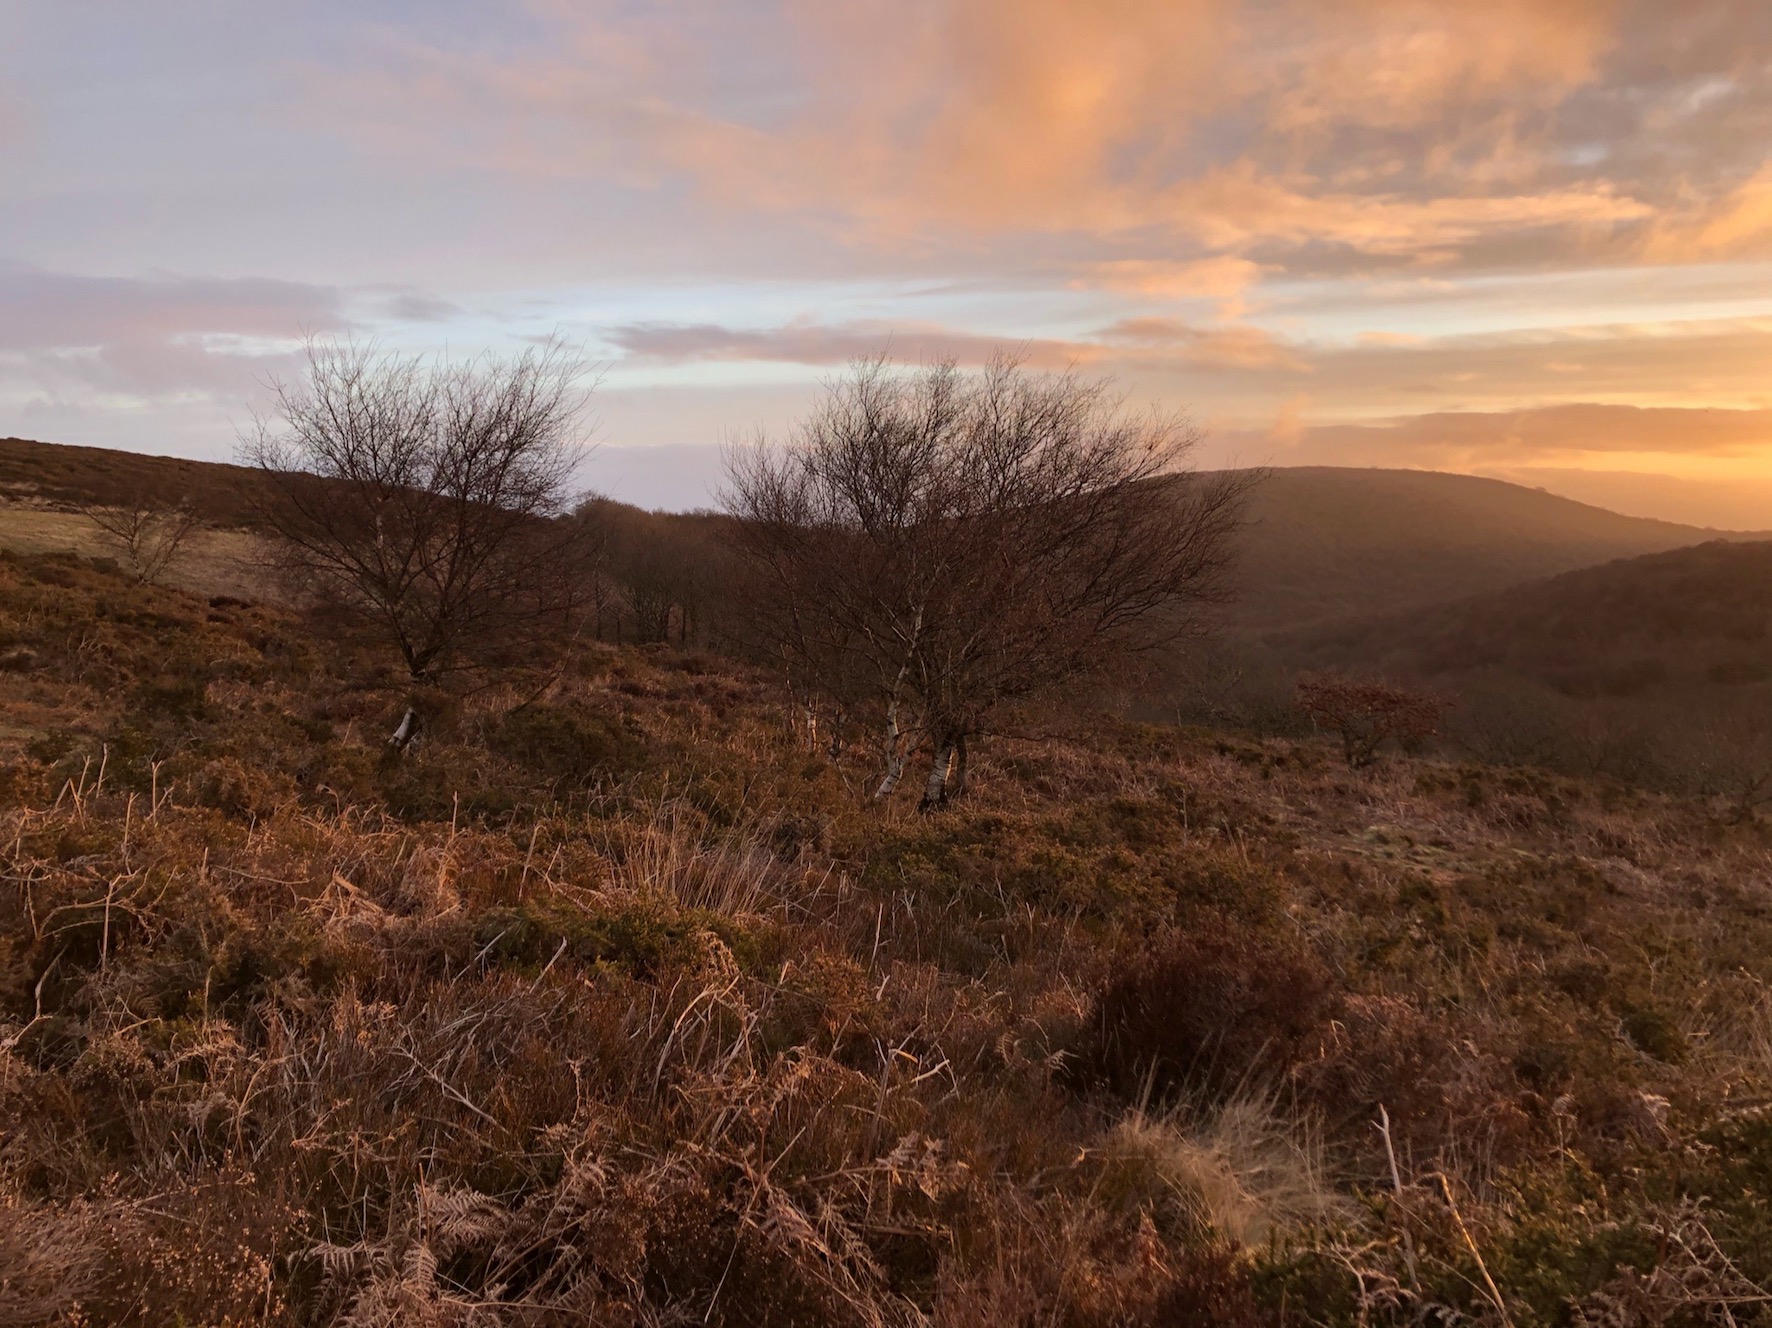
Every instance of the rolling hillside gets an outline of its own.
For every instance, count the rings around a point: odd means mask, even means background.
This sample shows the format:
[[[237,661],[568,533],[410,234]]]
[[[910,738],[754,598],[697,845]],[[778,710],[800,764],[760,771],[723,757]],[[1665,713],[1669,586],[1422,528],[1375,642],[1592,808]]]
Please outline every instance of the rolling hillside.
[[[0,1212],[0,1324],[703,1324],[926,1328],[1039,1323],[1078,1328],[1747,1325],[1772,1298],[1772,1063],[1764,1039],[1772,974],[1764,765],[1653,790],[1615,778],[1617,743],[1553,770],[1429,749],[1349,770],[1323,735],[1132,722],[1057,705],[1035,731],[980,738],[965,799],[922,815],[911,780],[882,800],[870,717],[816,742],[773,672],[681,639],[573,640],[540,692],[527,671],[426,688],[423,739],[402,749],[384,738],[416,696],[392,649],[287,603],[133,582],[114,559],[17,550],[22,514],[82,525],[79,456],[47,448],[0,511],[0,875]],[[1660,660],[1669,683],[1763,658],[1772,593],[1772,543],[1711,543],[1595,567],[1434,608],[1276,637],[1410,667],[1546,671],[1606,658]],[[1464,548],[1477,575],[1506,575],[1504,530],[1544,558],[1626,537],[1516,521],[1536,499],[1505,489],[1476,511],[1458,479],[1327,473],[1285,478],[1263,498],[1270,583],[1302,596],[1374,558],[1434,567],[1423,548]],[[677,595],[706,525],[627,510],[649,524],[610,542],[626,592]],[[1399,597],[1456,581],[1445,564],[1387,583]],[[222,502],[233,471],[196,469],[198,502]],[[1405,501],[1421,489],[1447,495],[1436,524]]]
[[[968,797],[937,816],[856,796],[878,773],[865,743],[809,747],[771,675],[670,645],[588,645],[543,696],[509,682],[451,697],[420,744],[391,760],[382,736],[409,693],[378,650],[277,605],[204,600],[75,556],[0,554],[0,927],[0,1325],[709,1325],[719,1328],[969,1328],[972,1324],[1123,1328],[1405,1328],[1428,1323],[1550,1328],[1755,1324],[1772,1296],[1772,1062],[1764,1045],[1772,950],[1764,823],[1596,781],[1405,756],[1349,772],[1322,742],[1094,720],[1037,741],[1003,736],[978,743]]]
[[[1236,577],[1238,602],[1232,614],[1238,626],[1268,632],[1432,605],[1608,561],[1713,541],[1754,537],[1627,516],[1502,481],[1438,472],[1318,467],[1276,469],[1255,493]]]
[[[1772,542],[1712,543],[1608,563],[1422,610],[1345,623],[1281,638],[1275,644],[1302,663],[1354,668],[1431,681],[1483,672],[1517,675],[1572,697],[1627,696],[1711,686],[1726,687],[1772,679]]]
[[[83,503],[115,506],[142,497],[169,504],[189,503],[208,524],[225,527],[247,526],[252,518],[250,496],[258,480],[250,469],[229,464],[141,454],[111,449],[54,444],[16,438],[0,438],[0,502],[24,502],[63,507]]]
[[[1610,561],[1723,539],[1744,540],[1754,536],[1626,516],[1501,481],[1439,472],[1318,467],[1276,469],[1255,489],[1234,575],[1230,623],[1243,634],[1272,635],[1423,608]],[[113,505],[143,494],[168,503],[189,502],[210,525],[234,531],[251,526],[254,476],[249,468],[13,439],[0,439],[0,546],[31,552],[80,547],[82,528],[49,517],[84,502]],[[692,532],[705,516],[685,515],[667,519],[698,548],[706,543]],[[649,526],[660,520],[618,503],[610,506]]]

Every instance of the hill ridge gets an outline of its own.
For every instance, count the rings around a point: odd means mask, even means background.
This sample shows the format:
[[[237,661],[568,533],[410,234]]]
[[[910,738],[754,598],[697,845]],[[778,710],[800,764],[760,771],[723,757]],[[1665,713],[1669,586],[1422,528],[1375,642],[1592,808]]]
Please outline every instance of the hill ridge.
[[[1255,491],[1233,578],[1232,628],[1259,636],[1426,607],[1617,559],[1718,540],[1745,541],[1772,537],[1766,532],[1723,531],[1625,514],[1490,477],[1405,468],[1302,466],[1274,468]],[[143,496],[169,503],[189,503],[209,525],[238,529],[253,525],[254,471],[239,465],[13,438],[0,439],[0,500],[69,507],[88,502],[114,506]],[[669,521],[685,531],[713,518],[704,513],[671,515]],[[616,499],[617,507],[640,520],[646,514]]]

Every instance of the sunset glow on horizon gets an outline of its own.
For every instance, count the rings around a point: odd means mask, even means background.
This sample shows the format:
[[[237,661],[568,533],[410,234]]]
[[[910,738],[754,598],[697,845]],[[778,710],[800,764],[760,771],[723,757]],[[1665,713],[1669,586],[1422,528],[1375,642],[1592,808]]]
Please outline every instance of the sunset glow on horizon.
[[[1490,474],[1626,510],[1722,526],[1772,528],[1772,7],[1761,0],[1021,0],[597,3],[380,0],[302,4],[0,2],[0,434],[225,459],[270,375],[291,373],[303,333],[372,335],[401,348],[469,353],[562,332],[602,366],[592,482],[620,488],[627,448],[714,447],[734,432],[783,431],[834,368],[870,353],[976,362],[1007,347],[1037,365],[1112,374],[1135,400],[1188,411],[1211,435],[1202,462],[1406,466]],[[686,506],[706,499],[684,462],[681,493],[631,495]]]

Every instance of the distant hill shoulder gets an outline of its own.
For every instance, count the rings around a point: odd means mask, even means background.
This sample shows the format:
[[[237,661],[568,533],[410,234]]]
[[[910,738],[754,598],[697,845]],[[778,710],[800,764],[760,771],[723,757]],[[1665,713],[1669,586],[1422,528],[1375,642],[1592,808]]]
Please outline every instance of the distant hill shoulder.
[[[1772,680],[1772,541],[1712,543],[1607,563],[1453,603],[1306,631],[1278,640],[1283,650],[1301,664],[1353,668],[1430,681],[1484,673],[1514,674],[1574,697],[1629,696],[1672,689],[1689,691]]]
[[[1441,472],[1320,467],[1275,469],[1255,490],[1233,577],[1232,625],[1265,636],[1443,603],[1615,559],[1725,539],[1762,538],[1627,516],[1506,482]],[[188,503],[211,527],[250,528],[258,477],[249,467],[7,438],[0,440],[0,501],[68,509],[82,503],[116,506],[143,496],[167,503]],[[673,519],[688,527],[711,518],[686,516]]]
[[[1763,539],[1765,534],[1725,532],[1620,514],[1503,481],[1441,472],[1299,466],[1274,470],[1254,494],[1235,576],[1235,624],[1264,634],[1441,603],[1616,559],[1716,541]]]
[[[18,438],[0,438],[0,500],[31,501],[64,507],[88,503],[116,507],[143,498],[170,504],[189,504],[207,524],[228,527],[248,526],[252,521],[251,496],[259,481],[253,470],[229,464],[150,455],[110,449],[46,443]]]

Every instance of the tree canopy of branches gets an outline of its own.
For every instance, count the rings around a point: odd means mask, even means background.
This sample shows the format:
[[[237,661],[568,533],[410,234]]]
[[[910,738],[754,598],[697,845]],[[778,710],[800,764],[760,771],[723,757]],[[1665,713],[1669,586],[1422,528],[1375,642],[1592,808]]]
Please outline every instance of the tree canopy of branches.
[[[1123,662],[1128,655],[1173,642],[1196,624],[1191,609],[1216,597],[1249,478],[1174,474],[1199,439],[1180,419],[1128,414],[1107,384],[1070,374],[1036,375],[1005,359],[971,375],[947,363],[905,372],[875,359],[833,384],[787,448],[750,447],[729,456],[726,506],[755,581],[757,626],[799,687],[853,714],[869,713],[885,727],[885,771],[876,796],[892,793],[918,740],[928,742],[934,758],[921,805],[938,808],[965,789],[967,738],[986,732],[1006,708]]]
[[[1298,704],[1311,720],[1337,733],[1341,738],[1345,763],[1353,770],[1371,765],[1385,742],[1394,738],[1407,751],[1437,734],[1448,704],[1442,698],[1387,682],[1332,675],[1304,678],[1298,684]]]
[[[306,373],[298,383],[275,383],[276,409],[245,444],[248,455],[268,476],[265,520],[279,538],[287,566],[308,590],[395,648],[414,682],[432,681],[453,670],[513,663],[560,636],[572,623],[586,579],[574,563],[579,527],[563,518],[577,455],[575,432],[586,396],[580,359],[556,342],[512,358],[437,365],[348,342],[308,345]]]
[[[596,617],[598,634],[613,640],[643,643],[674,641],[679,645],[706,644],[721,637],[718,625],[731,590],[733,554],[719,531],[727,522],[711,514],[647,511],[595,495],[582,501],[575,514],[604,551]]]
[[[170,507],[148,498],[138,498],[119,507],[87,505],[80,510],[98,529],[104,540],[116,550],[137,582],[143,584],[157,583],[167,571],[198,522],[196,514],[187,507]]]

